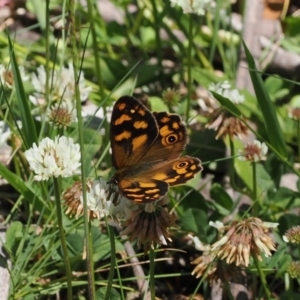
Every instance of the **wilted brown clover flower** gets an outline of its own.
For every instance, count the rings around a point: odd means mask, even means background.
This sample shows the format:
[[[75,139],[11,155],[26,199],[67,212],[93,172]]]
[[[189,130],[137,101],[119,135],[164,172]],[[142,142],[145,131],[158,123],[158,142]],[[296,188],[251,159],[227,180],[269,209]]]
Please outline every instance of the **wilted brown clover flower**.
[[[108,201],[106,195],[106,183],[102,180],[93,180],[95,181],[88,180],[86,186],[86,195],[87,201],[88,215],[90,220],[96,219],[100,219],[107,215],[109,215],[110,211],[111,201]],[[84,214],[84,209],[82,189],[82,181],[76,181],[73,186],[65,191],[63,195],[64,203],[67,207],[66,211],[66,215],[74,216],[77,218]]]
[[[248,129],[244,123],[239,119],[235,117],[232,116],[228,113],[222,109],[219,109],[212,114],[210,122],[206,125],[206,128],[211,129],[215,129],[213,130],[217,131],[216,139],[223,138],[227,136],[227,135],[231,138],[235,136],[241,137],[242,136],[246,136],[248,133]]]
[[[143,245],[145,254],[151,247],[158,245],[167,245],[167,240],[171,240],[169,235],[168,228],[172,227],[176,227],[175,220],[176,222],[177,218],[174,214],[170,214],[164,206],[166,197],[154,204],[139,205],[139,209],[130,211],[123,225],[123,226],[127,228],[120,232],[121,235],[129,235],[129,240],[132,241],[137,239],[138,245],[141,246]]]
[[[270,250],[276,251],[275,245],[274,243],[268,234],[270,228],[278,227],[278,223],[266,223],[257,218],[252,217],[245,220],[239,221],[235,221],[230,225],[218,228],[220,232],[226,232],[222,238],[211,246],[211,250],[216,253],[216,255],[222,259],[226,259],[227,264],[233,263],[238,266],[240,265],[249,266],[250,255],[261,261],[262,260],[261,255],[262,251],[267,256],[271,256]]]
[[[204,253],[200,256],[191,262],[191,264],[193,264],[197,265],[192,272],[192,275],[195,275],[197,279],[198,278],[204,275],[207,277],[209,277],[216,272],[217,268],[217,260],[215,260],[216,256],[211,253],[207,252],[209,253]]]
[[[76,121],[76,110],[74,106],[71,102],[72,101],[62,101],[58,103],[57,103],[51,107],[47,115],[49,122],[53,124],[55,126],[60,128],[69,126],[71,123]]]
[[[300,242],[300,226],[298,225],[299,226],[294,226],[289,229],[286,231],[284,237],[283,235],[283,240],[286,242],[299,244]]]
[[[193,239],[197,250],[203,251],[202,255],[197,258],[190,263],[197,265],[192,272],[192,275],[194,275],[198,278],[204,276],[204,278],[208,280],[212,286],[213,281],[217,282],[219,280],[222,282],[228,282],[235,279],[238,275],[238,270],[236,266],[228,264],[217,257],[214,251],[212,251],[211,245],[206,245],[202,244],[200,240],[196,237],[189,236]]]
[[[192,275],[195,275],[197,279],[198,278],[202,276],[208,277],[213,276],[217,268],[217,263],[215,254],[211,252],[211,246],[209,245],[204,244],[200,241],[198,237],[194,237],[190,235],[188,236],[193,239],[193,241],[195,244],[195,248],[200,251],[203,251],[203,254],[191,262],[191,264],[195,264],[196,266],[192,272]]]

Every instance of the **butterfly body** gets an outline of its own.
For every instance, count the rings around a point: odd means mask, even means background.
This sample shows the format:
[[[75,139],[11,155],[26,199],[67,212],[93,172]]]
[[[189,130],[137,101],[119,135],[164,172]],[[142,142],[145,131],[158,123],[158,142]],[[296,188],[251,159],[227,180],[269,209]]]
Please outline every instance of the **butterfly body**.
[[[157,112],[151,113],[146,107],[133,97],[127,96],[122,96],[115,104],[112,115],[111,124],[111,142],[113,163],[115,167],[116,171],[110,182],[118,185],[119,190],[125,197],[138,203],[145,203],[155,201],[161,198],[167,193],[169,186],[181,184],[186,182],[202,169],[200,159],[188,156],[179,157],[186,144],[187,138],[186,129],[179,115],[165,112]]]

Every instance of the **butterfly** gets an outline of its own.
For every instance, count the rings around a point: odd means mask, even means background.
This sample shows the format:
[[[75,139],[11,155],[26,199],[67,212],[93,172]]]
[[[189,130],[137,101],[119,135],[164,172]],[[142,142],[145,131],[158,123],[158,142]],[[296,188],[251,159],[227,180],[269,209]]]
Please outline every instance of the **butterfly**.
[[[202,170],[201,162],[198,158],[187,156],[179,157],[184,149],[187,142],[187,135],[186,128],[179,115],[165,112],[152,112],[136,99],[130,96],[123,96],[116,101],[113,108],[110,127],[110,137],[112,152],[112,159],[116,172],[108,183],[117,185],[119,192],[127,198],[137,203],[150,203],[160,199],[168,192],[169,186],[172,186],[185,183],[197,173]]]

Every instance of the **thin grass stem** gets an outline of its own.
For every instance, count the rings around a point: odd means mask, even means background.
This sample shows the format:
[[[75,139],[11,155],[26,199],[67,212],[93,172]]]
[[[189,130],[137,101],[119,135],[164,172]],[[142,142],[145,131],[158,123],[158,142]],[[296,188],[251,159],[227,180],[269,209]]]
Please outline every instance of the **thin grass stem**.
[[[188,53],[187,78],[188,82],[187,86],[188,90],[187,100],[186,107],[186,122],[188,125],[190,107],[192,95],[192,59],[193,39],[193,14],[190,14],[189,16],[189,20],[188,39]]]
[[[75,79],[75,89],[76,107],[78,123],[78,131],[79,141],[81,153],[81,171],[82,189],[84,209],[84,224],[86,239],[86,253],[87,267],[88,287],[89,299],[95,299],[95,288],[94,275],[93,254],[93,250],[91,229],[91,225],[89,219],[87,204],[86,189],[86,177],[84,165],[85,165],[85,158],[83,125],[83,121],[81,111],[81,103],[79,85],[78,58],[79,56],[77,42],[76,22],[75,17],[75,0],[69,0],[70,34],[71,48],[73,60],[74,77]]]
[[[150,263],[150,272],[149,285],[151,297],[151,300],[155,300],[155,253],[153,248],[151,246],[150,249],[149,253]]]
[[[60,197],[60,193],[59,182],[57,178],[53,178],[54,186],[55,199],[56,209],[57,221],[59,232],[62,249],[64,264],[66,272],[67,286],[67,298],[68,300],[72,300],[73,299],[72,292],[72,276],[68,252],[65,235],[64,230],[62,217],[62,213]]]
[[[116,262],[115,253],[115,243],[114,228],[111,226],[107,224],[109,226],[107,226],[109,234],[111,249],[111,261],[109,274],[108,279],[107,289],[106,291],[105,300],[109,300],[111,295],[111,291],[113,282],[114,275]]]
[[[268,288],[268,283],[267,283],[265,275],[262,270],[260,263],[257,259],[257,258],[254,257],[254,261],[259,275],[262,283],[263,288],[265,292],[265,297],[269,300],[271,300],[271,294],[269,289]]]

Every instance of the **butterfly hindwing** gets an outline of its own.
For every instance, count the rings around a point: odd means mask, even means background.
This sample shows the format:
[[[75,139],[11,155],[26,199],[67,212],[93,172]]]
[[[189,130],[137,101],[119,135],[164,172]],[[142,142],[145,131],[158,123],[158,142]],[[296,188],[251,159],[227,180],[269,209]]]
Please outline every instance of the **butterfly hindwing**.
[[[124,179],[119,182],[119,188],[124,196],[131,200],[135,201],[137,203],[145,203],[154,201],[158,200],[166,194],[169,188],[169,184],[163,181],[152,179],[146,177],[144,178],[136,178]]]
[[[163,181],[169,184],[170,186],[182,184],[193,178],[195,174],[202,170],[201,161],[197,158],[188,156],[184,156],[170,161],[165,161],[163,164],[155,166],[152,170],[147,170],[147,176],[152,179]],[[140,174],[141,178],[145,174]]]
[[[153,115],[155,117],[158,127],[158,136],[145,155],[143,156],[142,161],[147,161],[152,158],[158,158],[161,160],[167,160],[174,159],[180,156],[185,147],[187,140],[187,135],[185,125],[184,125],[180,116],[176,114],[170,114],[166,112],[154,112]]]
[[[144,171],[139,174],[139,177],[134,178],[122,179],[119,182],[119,187],[122,193],[128,198],[137,202],[149,202],[157,200],[166,194],[168,187],[185,183],[189,180],[193,178],[195,174],[202,170],[201,161],[197,158],[188,156],[184,156],[176,159],[157,164],[152,168]],[[137,199],[143,199],[143,201],[137,201]]]

